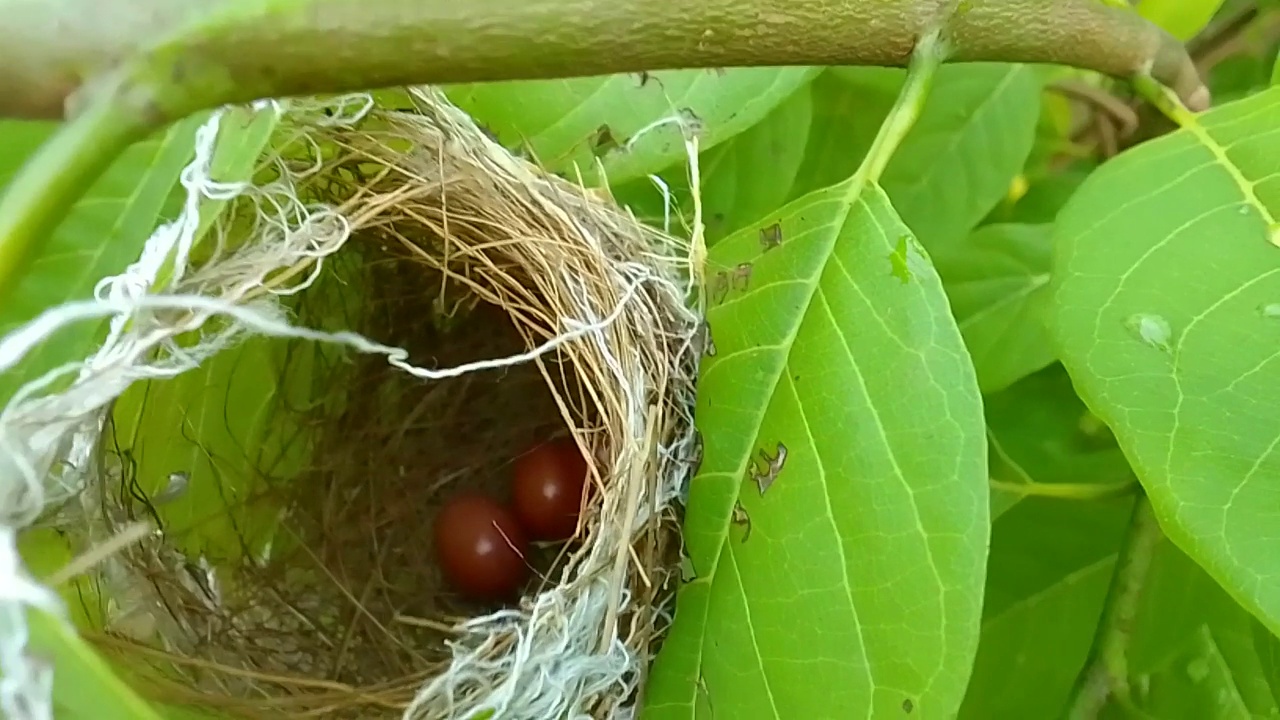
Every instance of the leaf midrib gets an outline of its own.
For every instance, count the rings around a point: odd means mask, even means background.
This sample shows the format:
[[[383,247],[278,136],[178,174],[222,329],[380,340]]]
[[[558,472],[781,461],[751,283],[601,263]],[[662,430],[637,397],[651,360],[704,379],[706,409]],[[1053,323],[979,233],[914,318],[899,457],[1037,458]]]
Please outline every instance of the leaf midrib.
[[[856,203],[863,201],[860,194],[853,196],[848,190],[852,180],[830,189],[829,193],[843,193],[842,197],[822,200],[811,204],[810,207],[831,202],[838,203],[839,210],[827,227],[832,230],[822,261],[813,273],[806,300],[803,306],[797,313],[797,320],[785,338],[786,353],[771,383],[769,391],[765,396],[766,400],[753,415],[750,426],[750,433],[753,444],[757,442],[769,407],[769,401],[777,394],[792,349],[807,316],[813,305],[823,275],[834,254],[836,242]],[[714,580],[728,546],[729,530],[730,523],[725,523],[718,534],[718,550],[713,564],[705,579],[709,586],[714,585]],[[749,451],[742,456],[733,473],[719,473],[739,480],[744,477],[753,455]],[[707,637],[706,626],[704,621],[700,626],[697,663],[698,671],[701,677]],[[756,655],[767,691],[772,699],[772,693],[762,658],[757,647]],[[783,720],[774,706],[774,716],[776,720]],[[691,705],[696,706],[696,687]]]

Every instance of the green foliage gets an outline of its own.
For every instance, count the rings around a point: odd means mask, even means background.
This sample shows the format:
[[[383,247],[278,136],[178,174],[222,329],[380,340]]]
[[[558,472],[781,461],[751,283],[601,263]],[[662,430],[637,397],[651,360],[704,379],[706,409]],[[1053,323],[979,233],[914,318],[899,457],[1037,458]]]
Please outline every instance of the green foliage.
[[[449,88],[450,96],[506,142],[562,174],[609,186],[641,218],[688,233],[693,209],[685,143],[674,117],[697,132],[713,353],[703,363],[696,419],[705,442],[703,466],[691,486],[684,532],[691,576],[680,591],[673,625],[647,680],[644,718],[1052,718],[1096,692],[1079,678],[1095,666],[1112,673],[1096,717],[1170,720],[1280,716],[1280,450],[1280,92],[1274,39],[1252,29],[1208,65],[1217,108],[1170,130],[1144,108],[1118,156],[1108,157],[1088,140],[1130,95],[1079,71],[1004,64],[956,64],[941,68],[914,124],[875,182],[864,187],[857,173],[904,86],[904,71],[879,68],[774,68],[688,71]],[[271,415],[275,404],[298,396],[319,368],[255,341],[182,378],[135,388],[117,407],[115,430],[145,490],[158,491],[173,471],[190,472],[192,494],[161,509],[169,528],[193,551],[229,556],[270,537],[270,517],[231,529],[218,508],[255,489],[264,470],[285,477],[306,452],[306,438]],[[95,281],[132,261],[158,215],[173,210],[173,183],[191,148],[190,122],[131,150],[71,214],[0,320],[2,330],[67,297],[86,297]],[[248,177],[276,128],[273,116],[232,114],[214,162],[221,180]],[[1245,0],[1142,0],[1137,10],[1184,39],[1251,4]],[[1149,501],[1162,527],[1144,575],[1125,570],[1134,510]],[[60,337],[0,385],[4,390],[92,347],[90,331]],[[10,123],[0,173],[5,181],[49,127]],[[28,563],[42,575],[68,559],[56,537],[25,537]],[[1106,113],[1054,87],[1063,81],[1115,98]],[[1129,581],[1143,588],[1122,621],[1112,621]],[[1259,4],[1258,29],[1274,25],[1280,4]],[[70,671],[90,656],[71,642]]]
[[[993,224],[979,229],[960,242],[943,248],[934,254],[934,260],[946,286],[953,311],[973,360],[982,390],[986,393],[996,391],[1054,362],[1056,355],[1043,320],[1049,299],[1051,225]]]
[[[484,121],[498,138],[512,147],[523,147],[549,169],[566,173],[580,172],[587,182],[599,181],[597,158],[609,182],[618,183],[659,171],[687,155],[680,123],[701,129],[701,147],[707,149],[749,128],[770,112],[778,103],[808,81],[817,70],[807,68],[744,68],[740,69],[675,71],[564,80],[453,86],[448,93],[452,101]]]
[[[137,258],[184,165],[190,160],[194,131],[203,118],[192,117],[125,151],[65,217],[43,252],[31,266],[6,306],[0,309],[0,334],[31,320],[46,309],[68,301],[91,298],[94,286],[104,277],[121,272]],[[0,377],[0,397],[6,400],[22,385],[57,367],[84,358],[101,338],[99,325],[85,324],[65,329],[56,338],[33,349],[17,370]],[[54,126],[49,123],[3,122],[4,152],[0,154],[0,182],[7,184],[33,151],[52,134]]]
[[[132,461],[130,472],[148,498],[164,493],[172,473],[185,473],[186,489],[179,497],[156,508],[168,534],[192,557],[207,556],[213,563],[239,559],[244,552],[256,553],[272,540],[276,513],[262,503],[253,503],[253,514],[236,509],[268,478],[289,478],[307,449],[306,436],[278,416],[282,400],[306,396],[294,391],[289,398],[280,396],[294,386],[303,392],[310,386],[310,357],[284,354],[282,344],[255,338],[216,356],[199,368],[172,379],[135,384],[120,398],[113,412],[112,440]],[[290,386],[281,388],[282,377]]]
[[[1224,4],[1225,0],[1140,0],[1136,4],[1139,13],[1181,40],[1189,40],[1205,27]]]
[[[1270,540],[1280,537],[1280,511],[1273,502],[1280,472],[1274,429],[1280,425],[1280,399],[1275,349],[1280,338],[1280,224],[1280,183],[1275,182],[1280,143],[1272,131],[1280,121],[1280,89],[1272,89],[1205,114],[1197,125],[1145,144],[1097,170],[1061,212],[1055,230],[1054,323],[1065,361],[1086,401],[1115,432],[1154,503],[1169,535],[1274,631],[1280,630],[1280,588],[1264,580],[1279,570]]]

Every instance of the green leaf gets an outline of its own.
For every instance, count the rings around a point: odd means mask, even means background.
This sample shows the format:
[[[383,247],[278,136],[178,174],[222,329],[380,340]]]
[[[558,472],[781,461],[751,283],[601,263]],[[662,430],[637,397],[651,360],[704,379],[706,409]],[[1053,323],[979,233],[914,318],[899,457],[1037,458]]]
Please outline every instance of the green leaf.
[[[713,243],[774,211],[787,200],[799,174],[812,122],[812,95],[806,86],[797,91],[760,122],[742,134],[702,155],[700,162],[702,181],[702,199],[706,241]]]
[[[963,239],[1006,195],[1014,178],[1021,172],[1032,148],[1040,113],[1040,77],[1031,66],[987,63],[973,63],[940,67],[920,117],[889,162],[881,183],[898,213],[930,252]],[[813,84],[815,126],[810,133],[810,144],[795,193],[807,192],[849,176],[860,162],[896,96],[906,73],[895,69],[861,67],[832,69]]]
[[[985,397],[985,413],[987,418],[992,479],[1003,484],[1092,485],[1112,487],[1131,481],[1131,471],[1121,451],[1105,428],[1095,428],[1089,422],[1092,417],[1073,389],[1070,378],[1060,365],[1055,364],[1025,378],[1004,390]],[[993,517],[998,517],[1023,498],[1023,494],[993,490],[991,503]]]
[[[961,718],[1059,717],[1077,676],[1086,663],[1133,500],[1081,503],[1032,498],[1005,514],[994,526],[983,632],[973,679]],[[1127,658],[1134,702],[1153,718],[1261,717],[1275,706],[1264,681],[1258,652],[1253,647],[1249,616],[1194,563],[1169,542],[1159,545],[1128,636]],[[1242,702],[1247,712],[1208,712],[1214,707],[1229,707]]]
[[[1223,4],[1225,0],[1139,0],[1137,7],[1139,14],[1151,21],[1182,41],[1189,40],[1206,27]]]
[[[1280,489],[1280,354],[1280,249],[1275,245],[1280,195],[1276,158],[1280,156],[1280,91],[1279,87],[1202,114],[1198,125],[1146,143],[1115,158],[1092,176],[1063,211],[1056,226],[1053,329],[1064,361],[1084,399],[1103,422],[1111,427],[1147,491],[1167,534],[1273,631],[1280,629],[1280,585],[1265,580],[1280,573],[1280,556],[1275,551],[1280,509],[1273,500]]]
[[[608,183],[620,183],[659,171],[687,157],[682,132],[673,122],[654,128],[654,123],[683,116],[700,126],[700,148],[706,150],[748,129],[818,73],[818,68],[742,68],[723,70],[686,70],[558,80],[456,85],[448,89],[450,100],[488,126],[508,146],[526,146],[547,169],[573,174],[575,163],[588,183],[599,183],[596,156],[600,157]]]
[[[280,114],[271,108],[258,110],[242,107],[235,107],[227,110],[220,120],[217,140],[210,163],[210,178],[218,182],[235,183],[248,181],[252,177],[261,157],[262,151],[270,141],[280,121]],[[196,237],[201,238],[228,206],[228,201],[220,198],[206,198],[201,201],[199,213],[200,222]]]
[[[1232,718],[1274,717],[1278,709],[1267,685],[1259,655],[1253,641],[1253,619],[1192,561],[1167,542],[1158,551],[1138,609],[1138,622],[1134,624],[1129,655],[1130,668],[1135,676],[1135,703],[1145,712],[1156,717]]]
[[[1024,195],[1008,209],[999,208],[991,220],[998,222],[1030,224],[1034,225],[1052,223],[1061,209],[1095,168],[1092,162],[1077,162],[1066,168],[1040,178],[1032,182]]]
[[[25,274],[9,305],[0,310],[0,336],[35,317],[48,308],[67,301],[91,298],[94,286],[106,276],[120,272],[137,259],[176,180],[193,152],[193,133],[203,118],[196,116],[176,124],[161,133],[126,150],[73,208]],[[0,400],[7,400],[20,386],[57,366],[83,359],[100,339],[100,325],[84,324],[70,327],[33,349],[17,368],[0,379]],[[4,130],[6,146],[5,180],[11,179],[15,168],[11,160],[32,151],[52,130],[49,124],[12,123]]]
[[[936,273],[879,188],[871,186],[852,204],[847,183],[800,198],[765,220],[778,225],[766,238],[782,242],[765,250],[758,227],[745,229],[713,247],[709,280],[713,306],[707,314],[716,351],[702,366],[697,418],[706,444],[701,472],[691,485],[684,539],[696,578],[681,589],[675,624],[651,673],[646,718],[785,718],[914,716],[924,718],[952,718],[962,696],[975,650],[987,540],[986,450],[976,381]],[[762,455],[773,457],[782,444],[786,462],[763,494],[752,478],[769,476]]]
[[[811,84],[812,108],[812,121],[804,158],[789,199],[795,199],[806,194],[838,184],[851,176],[859,166],[898,96],[905,73],[899,69],[860,67],[827,70]],[[935,86],[943,80],[943,66],[935,80]]]
[[[980,387],[984,393],[998,391],[1055,361],[1055,351],[1045,323],[1048,308],[1051,255],[1051,227],[1046,225],[1000,224],[980,228],[955,245],[947,245],[932,255],[943,281],[954,313],[974,362]]]
[[[1149,715],[1160,718],[1171,717],[1191,717],[1207,720],[1232,720],[1270,716],[1275,710],[1274,703],[1254,709],[1245,694],[1250,688],[1240,686],[1222,644],[1223,640],[1208,626],[1202,626],[1191,640],[1159,671],[1144,677],[1142,687],[1144,694],[1140,703]]]
[[[56,529],[44,527],[34,527],[23,529],[19,535],[18,547],[24,566],[31,575],[42,582],[64,568],[74,558],[74,550],[70,538]],[[50,589],[58,593],[67,608],[69,618],[79,628],[101,628],[101,599],[97,584],[82,577]]]
[[[982,633],[973,674],[959,717],[965,720],[987,720],[991,718],[1059,718],[1075,680],[1086,659],[1111,578],[1117,549],[1131,512],[1132,500],[1115,500],[1104,503],[1083,503],[1030,497],[1001,516],[993,525]]]
[[[1280,639],[1254,618],[1250,624],[1253,640],[1254,648],[1259,660],[1259,671],[1269,690],[1273,700],[1280,706]]]
[[[53,695],[56,717],[60,720],[160,720],[160,716],[113,673],[107,663],[64,622],[39,610],[28,611],[27,619],[31,634],[30,645],[36,655],[54,663],[54,680]]]
[[[170,479],[174,473],[185,473],[185,490],[156,508],[171,539],[193,559],[203,554],[214,564],[239,559],[246,550],[255,553],[273,541],[278,509],[260,501],[246,507],[245,501],[267,478],[277,482],[291,478],[306,458],[307,438],[295,424],[275,415],[288,392],[286,406],[301,407],[309,400],[312,356],[267,338],[253,338],[234,348],[221,352],[196,369],[171,379],[133,385],[115,404],[113,443],[130,456],[138,488],[150,498],[175,491]]]
[[[1014,178],[1021,172],[1033,146],[1040,113],[1040,79],[1032,67],[1023,65],[983,63],[942,67],[920,118],[886,168],[882,184],[902,218],[931,253],[963,239],[1006,195]]]

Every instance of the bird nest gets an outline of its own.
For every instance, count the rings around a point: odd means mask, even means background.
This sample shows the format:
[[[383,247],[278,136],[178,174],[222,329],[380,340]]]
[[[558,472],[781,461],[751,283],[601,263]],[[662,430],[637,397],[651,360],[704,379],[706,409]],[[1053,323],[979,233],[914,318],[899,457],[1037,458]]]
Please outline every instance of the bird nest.
[[[640,701],[645,672],[670,614],[669,600],[679,576],[677,499],[696,466],[697,440],[692,418],[700,336],[686,243],[644,226],[609,200],[512,155],[433,89],[413,89],[409,110],[371,103],[355,117],[285,113],[255,186],[234,199],[219,226],[219,241],[168,288],[169,295],[229,301],[245,312],[216,314],[159,355],[178,357],[179,347],[216,346],[198,358],[205,367],[247,347],[266,348],[225,373],[220,387],[269,367],[278,378],[251,417],[228,399],[218,408],[204,382],[201,415],[226,436],[243,438],[239,463],[205,445],[181,407],[192,397],[163,389],[181,378],[135,382],[101,424],[85,508],[93,522],[89,541],[98,543],[134,520],[162,528],[95,568],[92,639],[143,693],[159,702],[246,717],[556,718],[617,716]],[[512,464],[532,447],[553,440],[572,442],[589,461],[577,533],[567,541],[529,545],[529,578],[511,602],[470,601],[442,577],[433,547],[432,525],[443,503],[465,490],[509,502]],[[192,467],[161,467],[156,445],[190,442]],[[135,321],[177,327],[196,310],[158,309]],[[178,417],[175,440],[149,436],[165,417]],[[283,265],[281,247],[297,250]]]

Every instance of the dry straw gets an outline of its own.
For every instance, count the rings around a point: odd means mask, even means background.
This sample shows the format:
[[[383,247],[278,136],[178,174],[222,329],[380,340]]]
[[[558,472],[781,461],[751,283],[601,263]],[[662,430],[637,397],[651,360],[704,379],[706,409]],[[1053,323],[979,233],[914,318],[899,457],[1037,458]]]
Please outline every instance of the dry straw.
[[[59,468],[63,503],[40,519],[100,550],[74,569],[108,601],[96,608],[104,627],[89,636],[156,699],[248,717],[564,718],[625,716],[636,706],[678,582],[677,502],[699,454],[692,418],[700,336],[689,244],[638,223],[603,197],[512,155],[434,89],[412,89],[408,108],[386,108],[366,99],[285,111],[259,185],[218,189],[231,203],[212,250],[189,258],[193,203],[163,244],[165,263],[142,259],[155,278],[176,256],[178,272],[133,293],[108,284],[96,304],[65,310],[72,317],[113,316],[113,337],[65,389],[27,393],[0,415],[0,440],[23,451],[34,469]],[[257,336],[274,336],[283,376],[307,376],[303,393],[284,393],[270,405],[273,427],[286,428],[305,461],[285,472],[261,462],[239,498],[207,512],[248,528],[250,517],[274,516],[269,541],[244,530],[243,558],[190,555],[191,536],[168,530],[113,547],[110,540],[146,521],[160,524],[196,476],[176,467],[162,493],[140,491],[155,480],[136,477],[135,457],[109,410],[128,386],[161,383]],[[430,545],[431,518],[442,501],[463,486],[503,495],[513,459],[539,441],[570,436],[591,460],[591,486],[576,539],[530,553],[535,574],[518,606],[476,606],[458,599],[437,574]],[[64,436],[38,447],[36,430],[60,407]],[[192,195],[215,196],[207,180]],[[248,419],[226,417],[230,432]]]

